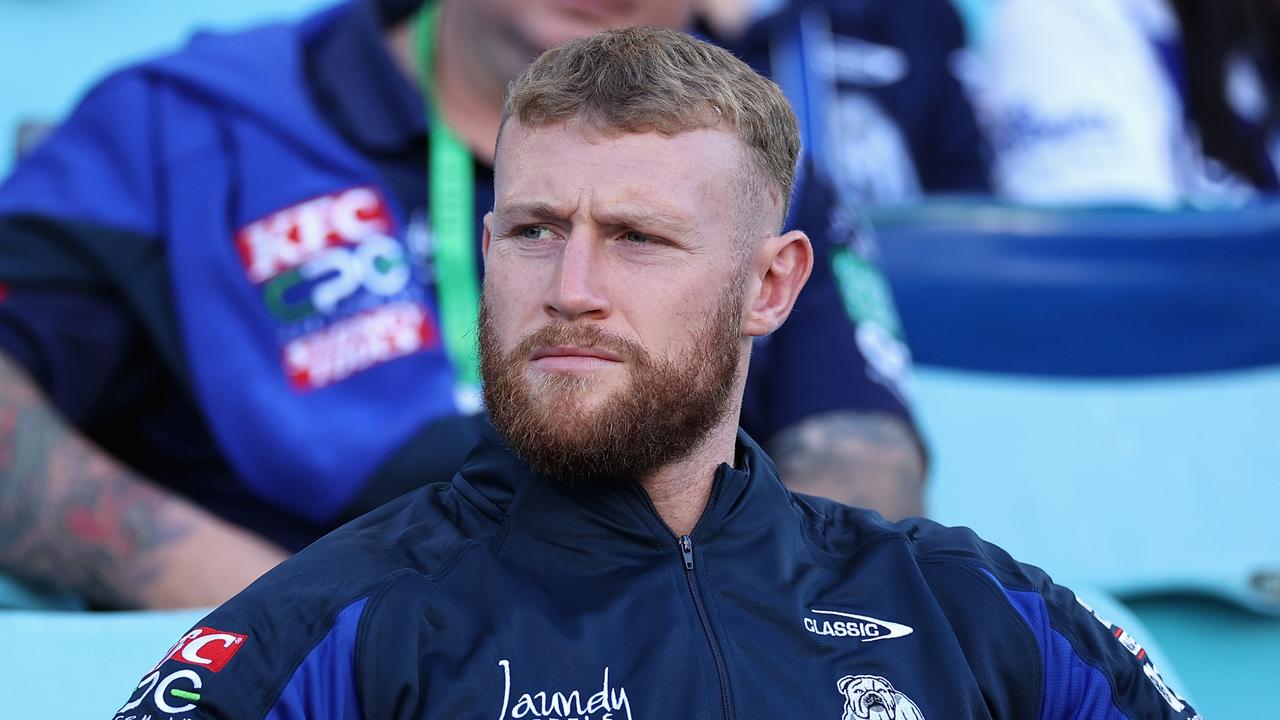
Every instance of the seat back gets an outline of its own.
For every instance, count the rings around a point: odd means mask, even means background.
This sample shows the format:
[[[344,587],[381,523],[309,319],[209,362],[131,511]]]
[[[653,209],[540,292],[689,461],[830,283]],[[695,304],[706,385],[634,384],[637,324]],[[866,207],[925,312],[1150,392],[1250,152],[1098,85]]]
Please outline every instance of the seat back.
[[[935,457],[930,489],[931,513],[946,523],[969,525],[1025,560],[1050,568],[1061,579],[1121,594],[1173,589],[1208,591],[1262,611],[1280,611],[1280,437],[1280,204],[1236,212],[1051,211],[983,204],[947,203],[919,208],[890,210],[872,216],[888,276],[917,362],[916,404]]]
[[[104,613],[0,610],[0,636],[5,643],[0,655],[0,696],[3,700],[3,716],[9,718],[83,718],[108,717],[129,700],[129,695],[144,675],[179,638],[205,614],[207,610]]]

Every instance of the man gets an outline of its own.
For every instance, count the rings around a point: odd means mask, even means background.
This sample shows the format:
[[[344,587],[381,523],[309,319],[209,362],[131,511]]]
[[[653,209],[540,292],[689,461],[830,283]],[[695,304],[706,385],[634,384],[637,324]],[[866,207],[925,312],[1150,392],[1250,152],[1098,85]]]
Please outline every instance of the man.
[[[485,280],[481,339],[484,394],[497,434],[482,441],[452,483],[423,488],[337,531],[279,566],[183,636],[143,678],[115,717],[306,718],[864,718],[1195,717],[1137,650],[1128,649],[1066,590],[965,531],[920,520],[891,525],[874,513],[786,491],[767,456],[737,425],[753,341],[782,327],[813,267],[812,247],[803,232],[782,232],[799,147],[796,121],[780,91],[725,51],[669,30],[630,28],[576,40],[542,55],[512,87],[497,147],[494,208],[484,221]]]
[[[348,519],[425,483],[451,477],[475,439],[475,332],[478,274],[476,219],[492,206],[490,164],[504,86],[544,46],[604,25],[689,25],[692,4],[675,0],[583,8],[555,3],[449,2],[414,15],[379,16],[383,7],[370,0],[334,8],[297,26],[272,26],[229,36],[200,36],[184,51],[124,71],[106,80],[0,189],[0,565],[2,569],[83,593],[101,607],[216,605],[288,555]],[[794,322],[760,343],[749,383],[743,424],[771,445],[787,482],[898,516],[920,513],[923,460],[899,384],[908,363],[884,285],[833,203],[828,185],[813,172],[792,216],[830,239],[816,243],[819,263]],[[435,86],[440,110],[429,123],[420,87]]]

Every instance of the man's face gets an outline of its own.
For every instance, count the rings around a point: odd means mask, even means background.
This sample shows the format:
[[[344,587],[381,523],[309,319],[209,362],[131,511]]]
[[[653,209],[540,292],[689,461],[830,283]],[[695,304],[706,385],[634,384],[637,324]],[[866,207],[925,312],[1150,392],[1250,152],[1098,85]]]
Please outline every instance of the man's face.
[[[573,478],[637,478],[685,456],[734,410],[740,374],[745,372],[743,313],[745,262],[734,248],[741,243],[740,193],[743,151],[737,138],[722,130],[699,130],[668,138],[652,132],[607,136],[574,122],[543,128],[527,128],[512,119],[502,134],[495,177],[495,211],[485,219],[486,271],[481,326],[481,348],[486,400],[493,421],[522,456],[544,474]]]

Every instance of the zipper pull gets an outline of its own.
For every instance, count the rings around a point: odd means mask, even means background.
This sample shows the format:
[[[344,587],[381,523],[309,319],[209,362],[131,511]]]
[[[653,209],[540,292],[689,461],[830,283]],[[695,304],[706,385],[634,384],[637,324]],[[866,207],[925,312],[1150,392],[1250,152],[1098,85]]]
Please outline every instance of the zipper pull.
[[[682,535],[679,539],[679,544],[687,571],[694,571],[694,563],[692,541],[690,535]]]

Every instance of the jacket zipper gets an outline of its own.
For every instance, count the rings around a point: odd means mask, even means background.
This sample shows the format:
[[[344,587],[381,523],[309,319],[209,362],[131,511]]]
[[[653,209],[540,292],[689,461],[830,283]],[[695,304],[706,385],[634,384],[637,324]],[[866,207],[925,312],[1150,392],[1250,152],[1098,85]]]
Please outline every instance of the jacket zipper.
[[[727,671],[723,656],[714,632],[698,587],[693,551],[693,544],[690,534],[678,537],[678,544],[684,561],[686,578],[691,595],[709,645],[718,676],[723,710],[724,720],[733,720],[734,716]]]
[[[650,511],[677,542],[677,546],[684,564],[686,580],[716,668],[721,696],[724,720],[734,720],[734,714],[726,664],[699,589],[693,552],[692,534],[696,533],[709,509],[715,504],[722,483],[716,482],[713,486],[704,511],[689,534],[677,536],[664,521],[646,492],[641,493]]]

